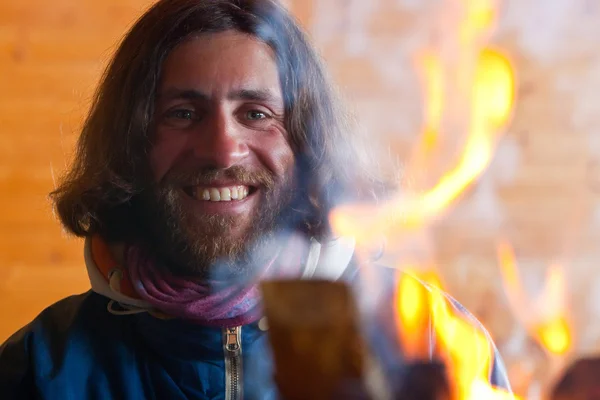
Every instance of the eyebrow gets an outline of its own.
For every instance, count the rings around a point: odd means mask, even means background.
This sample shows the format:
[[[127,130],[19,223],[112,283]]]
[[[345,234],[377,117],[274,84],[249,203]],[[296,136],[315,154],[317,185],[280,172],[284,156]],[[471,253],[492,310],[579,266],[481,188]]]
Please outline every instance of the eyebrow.
[[[281,97],[275,94],[270,90],[258,89],[240,89],[229,92],[227,95],[227,100],[241,100],[258,101],[278,104],[282,102]],[[210,96],[203,92],[193,89],[186,89],[170,88],[159,94],[159,98],[163,100],[183,99],[188,100],[209,100]]]

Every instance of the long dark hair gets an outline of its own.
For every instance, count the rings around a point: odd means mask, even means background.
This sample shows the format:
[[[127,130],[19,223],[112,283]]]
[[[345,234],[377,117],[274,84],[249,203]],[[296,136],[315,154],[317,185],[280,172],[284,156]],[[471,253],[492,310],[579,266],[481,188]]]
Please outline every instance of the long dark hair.
[[[74,234],[80,236],[99,234],[110,240],[119,240],[131,233],[136,224],[131,209],[134,198],[142,189],[147,178],[147,152],[151,143],[151,123],[154,111],[155,96],[163,62],[174,47],[194,34],[235,30],[255,36],[270,46],[276,55],[285,106],[285,123],[296,158],[299,181],[295,209],[301,218],[303,228],[310,236],[321,237],[329,233],[328,212],[342,199],[354,199],[377,192],[382,186],[364,163],[364,150],[354,142],[354,131],[349,129],[346,117],[339,109],[335,94],[318,57],[304,33],[288,12],[274,0],[161,0],[149,9],[134,25],[124,38],[104,74],[85,122],[77,146],[74,162],[61,183],[51,194],[58,216],[65,227]]]

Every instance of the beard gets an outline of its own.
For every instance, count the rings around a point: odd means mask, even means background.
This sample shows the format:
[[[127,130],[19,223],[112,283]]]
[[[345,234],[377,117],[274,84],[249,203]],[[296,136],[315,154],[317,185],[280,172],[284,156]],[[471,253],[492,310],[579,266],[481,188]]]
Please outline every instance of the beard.
[[[275,235],[275,231],[286,226],[284,212],[291,203],[294,184],[293,174],[277,180],[273,174],[266,171],[251,172],[236,166],[226,169],[205,169],[190,171],[169,173],[158,183],[143,192],[138,198],[135,206],[142,237],[152,255],[158,259],[158,264],[174,275],[179,276],[206,279],[229,279],[251,274],[254,266],[264,262],[272,255],[261,252]],[[258,207],[253,210],[245,229],[235,235],[230,234],[239,224],[238,218],[232,215],[210,214],[198,214],[184,206],[183,196],[189,196],[181,188],[205,184],[209,186],[211,181],[223,178],[230,179],[245,185],[260,189]]]

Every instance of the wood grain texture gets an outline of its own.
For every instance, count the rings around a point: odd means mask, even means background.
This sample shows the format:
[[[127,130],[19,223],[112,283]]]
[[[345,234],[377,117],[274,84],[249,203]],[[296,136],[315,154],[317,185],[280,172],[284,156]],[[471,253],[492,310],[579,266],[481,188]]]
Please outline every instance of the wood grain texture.
[[[140,0],[83,1],[59,0],[50,4],[37,0],[26,2],[5,0],[0,2],[0,193],[4,193],[0,201],[0,329],[0,342],[27,323],[48,305],[66,296],[88,290],[89,284],[83,263],[82,241],[66,236],[54,217],[47,196],[54,186],[55,179],[63,172],[70,159],[79,128],[100,75],[115,46],[128,27],[151,2]]]

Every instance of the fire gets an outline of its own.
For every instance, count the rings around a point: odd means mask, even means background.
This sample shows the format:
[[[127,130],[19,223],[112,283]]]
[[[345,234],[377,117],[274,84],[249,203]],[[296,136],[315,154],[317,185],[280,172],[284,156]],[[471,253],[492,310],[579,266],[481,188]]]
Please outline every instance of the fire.
[[[412,193],[407,188],[399,195],[377,208],[366,205],[350,205],[339,207],[331,212],[330,221],[335,232],[339,234],[354,237],[359,244],[368,245],[373,238],[384,235],[389,237],[423,228],[434,219],[442,215],[471,183],[481,175],[489,163],[499,133],[509,120],[514,104],[514,77],[510,63],[506,57],[495,50],[485,49],[479,55],[476,67],[471,97],[472,104],[468,138],[458,165],[443,175],[434,187],[422,194]],[[443,74],[441,60],[429,55],[424,61],[425,75],[431,78],[427,91],[430,98],[426,108],[426,120],[420,146],[417,151],[416,161],[413,165],[419,166],[431,151],[437,140],[441,123],[441,117],[447,95],[444,91],[442,82],[448,79]]]
[[[571,341],[570,328],[568,323],[564,317],[559,317],[541,324],[537,329],[536,332],[541,342],[548,351],[554,354],[563,355],[567,353],[570,348]]]
[[[427,51],[419,57],[420,72],[425,81],[423,87],[425,101],[423,126],[419,142],[407,166],[409,177],[417,177],[416,190],[404,187],[386,203],[375,206],[355,204],[338,207],[330,215],[330,224],[337,235],[354,237],[359,247],[368,248],[383,236],[390,241],[421,231],[446,212],[464,192],[487,168],[500,134],[510,120],[514,106],[514,72],[508,58],[499,51],[483,46],[494,23],[496,13],[494,0],[448,0],[448,11],[455,16],[457,7],[461,10],[459,23],[455,32],[448,32],[457,47],[446,51]],[[514,399],[513,395],[493,387],[488,383],[493,361],[493,354],[489,338],[462,315],[458,315],[441,290],[441,285],[436,273],[422,273],[418,266],[407,266],[399,276],[395,302],[398,330],[404,351],[409,359],[428,359],[431,355],[430,334],[436,337],[436,356],[441,357],[449,369],[454,392],[459,400]],[[432,159],[438,153],[444,128],[465,127],[466,139],[456,165],[443,173],[432,186],[426,181],[419,181],[431,165]]]
[[[484,332],[476,327],[453,309],[441,289],[440,280],[434,272],[420,273],[410,271],[399,273],[396,300],[396,310],[398,330],[403,346],[409,359],[428,359],[432,351],[445,362],[448,368],[456,400],[487,400],[516,399],[514,395],[501,389],[492,387],[489,382],[493,361],[493,352],[488,338]],[[437,349],[427,348],[430,326],[437,340]]]
[[[558,356],[563,356],[568,353],[572,346],[572,340],[570,324],[566,316],[566,287],[563,269],[557,264],[551,265],[546,276],[545,287],[536,302],[526,297],[519,278],[518,267],[513,249],[507,242],[503,241],[499,243],[497,251],[503,279],[504,287],[511,307],[519,320],[533,337],[551,354]]]
[[[396,299],[397,315],[399,315],[398,323],[400,328],[399,332],[403,337],[402,343],[404,344],[407,358],[423,357],[427,352],[427,346],[422,339],[427,337],[427,331],[429,326],[428,303],[429,298],[426,290],[418,281],[408,278],[401,278],[396,295]]]
[[[404,348],[404,356],[408,359],[423,359],[427,358],[430,351],[428,330],[429,331],[431,322],[430,315],[431,304],[429,290],[417,279],[413,278],[409,273],[400,275],[395,301],[397,329],[401,337],[401,342]],[[436,274],[428,274],[421,277],[434,287],[439,285]],[[404,271],[411,271],[414,267],[408,266],[400,269]]]
[[[425,98],[429,100],[425,103],[423,133],[421,137],[421,142],[417,148],[414,161],[411,170],[422,167],[433,150],[436,147],[441,129],[443,112],[445,80],[443,69],[441,64],[439,58],[432,54],[424,54],[420,60],[420,69],[423,76],[423,83],[425,87]]]

